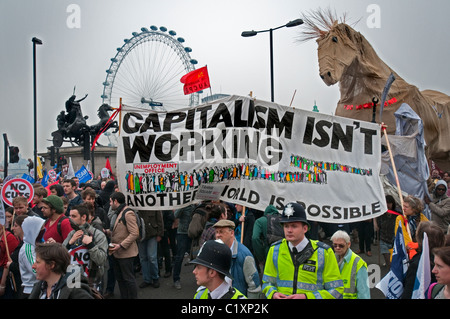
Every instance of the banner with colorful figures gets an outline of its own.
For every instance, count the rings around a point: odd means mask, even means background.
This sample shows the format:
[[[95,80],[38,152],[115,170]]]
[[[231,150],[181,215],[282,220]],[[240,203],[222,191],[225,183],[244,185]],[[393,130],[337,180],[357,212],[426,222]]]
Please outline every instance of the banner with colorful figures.
[[[144,110],[122,105],[120,134],[117,155],[117,171],[119,187],[126,193],[127,204],[141,210],[180,208],[199,200],[215,198],[262,210],[271,204],[280,209],[290,201],[298,201],[304,205],[310,220],[337,223],[353,222],[373,218],[386,212],[385,196],[379,176],[381,151],[380,125],[302,110],[240,96],[232,96],[212,103],[170,112]]]

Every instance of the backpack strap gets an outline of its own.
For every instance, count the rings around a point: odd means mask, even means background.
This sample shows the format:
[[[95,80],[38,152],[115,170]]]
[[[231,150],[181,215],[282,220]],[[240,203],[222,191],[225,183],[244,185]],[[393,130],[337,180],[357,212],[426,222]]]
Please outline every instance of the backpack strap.
[[[427,291],[427,299],[433,299],[432,296],[432,291],[434,287],[437,283],[435,282],[433,283],[431,283]]]
[[[127,212],[132,211],[136,220],[137,225],[139,230],[139,236],[140,240],[144,240],[146,237],[145,224],[138,212],[133,209],[129,207],[127,207],[123,210],[122,215],[119,221],[123,223],[126,228],[127,226],[126,220],[125,216]]]
[[[63,220],[67,219],[68,217],[64,215],[59,219],[59,220],[57,224],[57,231],[60,236],[63,237],[62,232],[61,225]]]
[[[434,283],[436,284],[432,287],[431,288],[431,296],[432,298],[430,299],[434,299],[444,287],[444,285],[442,284]]]
[[[126,227],[126,221],[125,216],[127,212],[131,211],[135,212],[134,211],[132,208],[128,207],[126,207],[122,213],[122,215],[119,221],[123,221],[122,222]]]

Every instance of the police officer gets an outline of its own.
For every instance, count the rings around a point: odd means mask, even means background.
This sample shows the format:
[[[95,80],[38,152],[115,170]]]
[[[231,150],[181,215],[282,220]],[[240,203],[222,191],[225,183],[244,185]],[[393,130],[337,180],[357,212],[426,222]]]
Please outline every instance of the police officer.
[[[305,235],[310,226],[307,220],[304,207],[294,201],[284,206],[281,221],[284,230],[285,238],[273,244],[268,253],[264,270],[263,280],[263,292],[268,299],[341,299],[344,288],[336,258],[332,249],[327,245],[318,241],[308,239]]]
[[[232,257],[230,249],[220,240],[209,240],[202,245],[196,258],[189,263],[196,265],[193,271],[198,286],[200,286],[193,299],[246,299],[246,296],[230,285],[232,284],[225,280],[225,276],[231,279],[233,278],[229,272],[231,265]]]

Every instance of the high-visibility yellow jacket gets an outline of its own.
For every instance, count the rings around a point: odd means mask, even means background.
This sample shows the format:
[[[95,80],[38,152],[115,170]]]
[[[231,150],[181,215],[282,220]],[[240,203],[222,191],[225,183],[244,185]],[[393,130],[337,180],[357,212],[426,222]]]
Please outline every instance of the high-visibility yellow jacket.
[[[344,292],[343,299],[358,299],[357,282],[357,274],[361,267],[367,267],[366,263],[363,259],[353,252],[351,252],[351,256],[350,261],[343,266],[341,273],[344,285]]]
[[[229,292],[224,296],[220,299],[247,299],[247,297],[235,288],[231,288]],[[206,288],[202,288],[204,289],[199,289],[196,293],[194,297],[194,299],[208,299],[209,297],[209,290]]]
[[[263,278],[263,292],[269,300],[276,291],[287,295],[296,294],[306,294],[307,299],[341,299],[344,291],[343,283],[336,258],[332,249],[327,245],[318,241],[310,240],[311,245],[314,251],[310,257],[299,265],[295,266],[289,250],[288,242],[284,238],[283,240],[273,244],[268,253],[265,266]]]

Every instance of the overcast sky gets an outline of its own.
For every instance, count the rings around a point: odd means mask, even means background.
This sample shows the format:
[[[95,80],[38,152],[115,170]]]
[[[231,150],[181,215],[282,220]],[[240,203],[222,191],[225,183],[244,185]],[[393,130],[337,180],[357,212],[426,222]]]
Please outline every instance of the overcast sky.
[[[339,0],[322,1],[288,0],[231,0],[223,1],[201,0],[171,0],[165,1],[143,0],[42,0],[38,1],[20,0],[1,0],[0,5],[1,42],[0,62],[1,133],[7,133],[11,145],[18,145],[23,158],[33,157],[33,89],[32,38],[37,37],[44,42],[37,49],[38,152],[44,152],[51,143],[51,133],[57,129],[56,118],[76,85],[77,99],[89,94],[88,98],[81,103],[83,114],[89,116],[87,122],[90,126],[98,121],[96,112],[102,101],[103,83],[112,58],[123,44],[123,39],[132,37],[131,33],[152,25],[166,27],[185,39],[185,46],[192,47],[191,57],[198,60],[197,68],[207,64],[213,93],[247,95],[251,90],[258,99],[270,100],[269,37],[268,32],[252,38],[241,38],[240,33],[247,30],[262,30],[279,26],[298,18],[307,11],[330,6],[340,14],[345,11],[352,20],[361,20],[353,27],[366,37],[383,60],[406,80],[422,89],[435,89],[450,94],[448,79],[450,71],[448,59],[450,49],[448,12],[450,12],[450,0],[397,0],[393,1]],[[289,105],[295,92],[293,104],[296,108],[311,110],[315,100],[321,113],[332,114],[339,98],[338,86],[327,87],[318,75],[317,44],[313,41],[302,43],[295,42],[301,27],[290,29],[284,28],[274,32],[275,103]],[[75,28],[69,23],[75,12],[72,5],[79,9],[79,25]],[[373,19],[378,12],[380,17],[375,24]],[[0,153],[3,159],[3,138]]]

